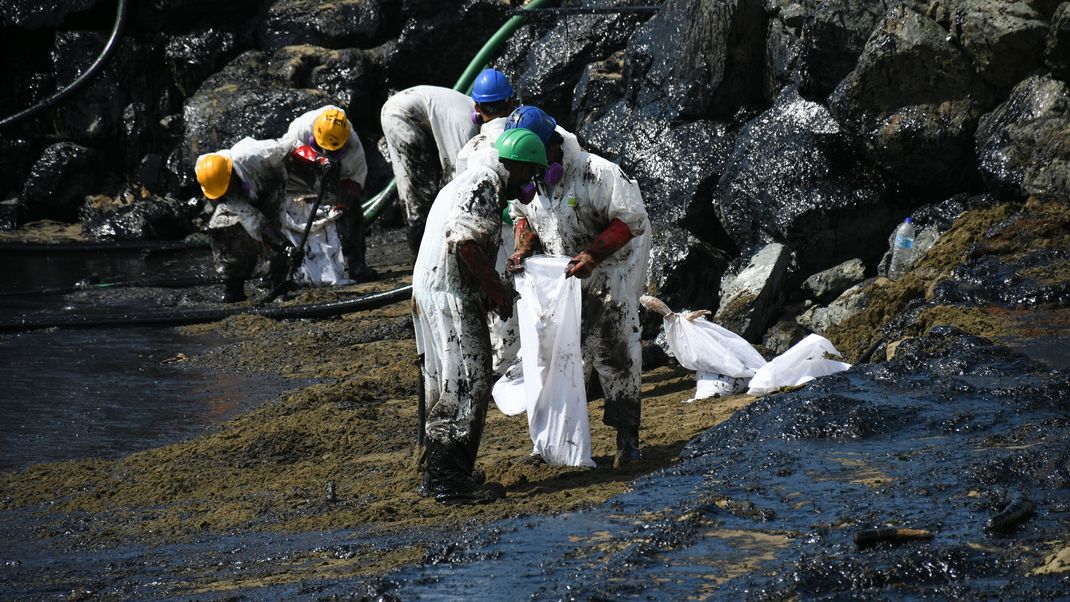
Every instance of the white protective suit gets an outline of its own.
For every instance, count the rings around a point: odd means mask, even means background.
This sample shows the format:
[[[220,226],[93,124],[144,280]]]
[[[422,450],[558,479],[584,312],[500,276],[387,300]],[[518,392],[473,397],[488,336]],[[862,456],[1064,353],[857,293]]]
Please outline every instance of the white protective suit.
[[[530,204],[512,203],[513,219],[526,218],[538,236],[546,254],[575,256],[580,253],[616,218],[627,225],[634,236],[627,244],[604,260],[583,283],[582,320],[585,371],[596,370],[605,395],[605,424],[618,428],[638,427],[640,415],[640,393],[641,359],[638,299],[645,284],[650,250],[649,221],[637,183],[626,176],[616,164],[581,149],[575,136],[559,127],[557,131],[565,139],[562,145],[564,177],[546,196],[540,192]]]
[[[355,130],[351,125],[347,144],[337,151],[325,151],[326,156],[340,164],[339,176],[340,180],[350,180],[358,184],[363,188],[366,182],[368,171],[365,153]],[[307,112],[297,117],[290,125],[286,133],[280,140],[286,148],[287,153],[300,146],[305,145],[314,146],[313,126],[316,118],[325,111],[333,109],[342,110],[334,105],[326,105]]]
[[[422,239],[413,274],[413,317],[418,353],[423,355],[424,378],[428,413],[426,432],[429,442],[462,450],[466,457],[462,471],[470,471],[475,461],[492,387],[491,354],[486,317],[488,304],[480,282],[470,273],[456,249],[461,242],[474,241],[483,249],[490,264],[498,250],[504,189],[510,175],[498,160],[497,152],[492,149],[473,156],[468,169],[442,189],[432,205],[428,220],[434,227],[427,228]]]
[[[493,357],[492,366],[496,374],[501,375],[517,360],[520,347],[520,339],[516,308],[509,320],[503,321],[494,313],[488,315]],[[457,155],[455,173],[459,174],[467,168],[468,158],[479,151],[494,147],[498,137],[502,134],[508,119],[502,116],[482,124],[479,133],[468,141]],[[506,277],[506,261],[515,251],[515,244],[512,223],[503,220],[501,229],[502,243],[495,264],[495,268],[501,276]],[[521,370],[517,365],[516,370]]]
[[[303,262],[295,275],[295,281],[306,285],[323,286],[349,283],[347,260],[337,224],[343,213],[332,209],[335,203],[331,195],[325,195],[305,243]],[[293,245],[298,245],[318,194],[318,179],[290,172],[286,186],[286,201],[281,209],[280,220],[284,234]],[[324,155],[339,164],[338,180],[349,180],[363,187],[367,176],[366,156],[354,128],[350,127],[349,140],[342,148],[335,151],[323,151]],[[314,146],[313,128],[315,120],[321,113],[338,107],[328,105],[302,114],[291,123],[286,133],[280,140],[287,153],[303,145]]]
[[[243,185],[237,190],[230,190],[217,200],[215,210],[207,226],[212,248],[216,272],[226,280],[244,280],[252,276],[263,250],[263,234],[265,226],[277,227],[276,211],[281,196],[280,189],[285,177],[284,161],[285,148],[273,140],[260,141],[246,136],[230,149],[221,150],[216,153],[231,159],[232,168]],[[265,210],[271,217],[265,217]]]
[[[441,188],[453,177],[455,161],[460,150],[477,131],[471,117],[475,105],[471,98],[454,90],[436,86],[420,85],[403,90],[387,99],[381,110],[381,123],[398,189],[398,194],[409,225],[417,234],[422,228],[431,204]]]

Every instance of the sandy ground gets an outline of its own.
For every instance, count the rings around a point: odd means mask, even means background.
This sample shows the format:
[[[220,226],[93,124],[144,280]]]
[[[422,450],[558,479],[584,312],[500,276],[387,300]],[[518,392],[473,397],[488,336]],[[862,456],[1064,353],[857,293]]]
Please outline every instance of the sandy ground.
[[[420,475],[416,468],[417,370],[408,301],[331,320],[277,322],[264,317],[238,316],[219,323],[185,328],[189,333],[217,332],[227,342],[215,351],[185,360],[225,371],[278,374],[314,384],[302,386],[195,439],[134,454],[117,461],[84,460],[34,466],[20,472],[0,474],[0,510],[45,505],[48,521],[40,536],[68,533],[72,522],[80,524],[70,545],[94,546],[136,542],[157,543],[190,541],[219,534],[256,531],[295,532],[364,527],[383,533],[428,529],[439,530],[529,513],[556,513],[594,505],[628,489],[631,478],[672,464],[684,443],[752,400],[742,396],[682,404],[694,391],[694,375],[680,368],[659,368],[643,373],[642,462],[614,471],[615,431],[601,423],[603,400],[592,399],[590,409],[595,469],[537,466],[521,462],[531,448],[525,416],[508,417],[491,408],[478,462],[489,480],[504,484],[508,498],[494,504],[470,507],[444,506],[417,494]],[[420,546],[358,553],[351,561],[324,567],[312,563],[305,572],[288,570],[286,579],[380,573],[397,565],[416,561],[425,551]],[[366,285],[303,292],[287,302],[303,303],[391,289],[409,281],[404,265],[377,265],[384,278]],[[335,500],[328,501],[327,483],[334,482]]]

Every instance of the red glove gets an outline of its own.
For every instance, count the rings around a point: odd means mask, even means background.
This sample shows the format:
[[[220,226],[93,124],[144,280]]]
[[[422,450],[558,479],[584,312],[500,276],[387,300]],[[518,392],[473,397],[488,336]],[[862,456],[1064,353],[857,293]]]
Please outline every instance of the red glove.
[[[606,258],[627,244],[634,236],[627,225],[615,218],[609,224],[590,244],[585,250],[571,259],[565,271],[566,277],[573,276],[583,279],[589,277],[595,268]]]
[[[532,255],[539,246],[540,242],[537,235],[526,218],[519,218],[514,223],[514,239],[516,252],[509,257],[506,268],[508,272],[518,272],[523,270],[523,260],[527,257]]]
[[[457,253],[483,286],[483,290],[494,311],[498,314],[502,321],[508,320],[512,314],[513,295],[506,288],[483,251],[475,241],[465,241],[457,247]]]
[[[335,168],[335,163],[328,158],[317,153],[311,146],[306,145],[302,145],[292,150],[291,155],[292,159],[301,164],[318,167],[321,172],[325,173],[330,171]]]

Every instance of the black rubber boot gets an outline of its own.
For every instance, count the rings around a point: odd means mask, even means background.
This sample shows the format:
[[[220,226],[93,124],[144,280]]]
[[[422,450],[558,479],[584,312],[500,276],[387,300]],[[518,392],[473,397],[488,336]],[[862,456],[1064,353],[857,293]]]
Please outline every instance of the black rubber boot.
[[[231,303],[240,302],[246,300],[246,296],[244,286],[244,281],[240,279],[225,280],[224,287],[224,292],[222,298],[222,302],[227,303]]]
[[[419,493],[426,497],[434,497],[438,503],[465,505],[490,503],[505,496],[504,488],[494,483],[484,483],[485,477],[481,471],[470,469],[471,461],[463,447],[456,443],[443,444],[427,440],[427,466]]]
[[[616,441],[617,451],[613,464],[614,468],[620,468],[628,464],[640,460],[642,456],[639,446],[639,429],[637,425],[633,427],[622,427],[617,429]]]

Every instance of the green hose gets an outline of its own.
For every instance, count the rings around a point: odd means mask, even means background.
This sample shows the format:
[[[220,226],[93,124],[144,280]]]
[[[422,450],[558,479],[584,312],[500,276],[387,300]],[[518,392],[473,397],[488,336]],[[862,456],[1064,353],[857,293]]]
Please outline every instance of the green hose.
[[[468,93],[475,78],[478,74],[497,54],[504,44],[525,20],[526,15],[515,15],[503,24],[499,29],[484,45],[471,62],[452,88],[457,91]],[[396,190],[396,179],[393,179],[378,193],[362,204],[365,225],[379,216],[389,203]],[[536,8],[549,0],[532,0],[521,9],[528,10]]]

